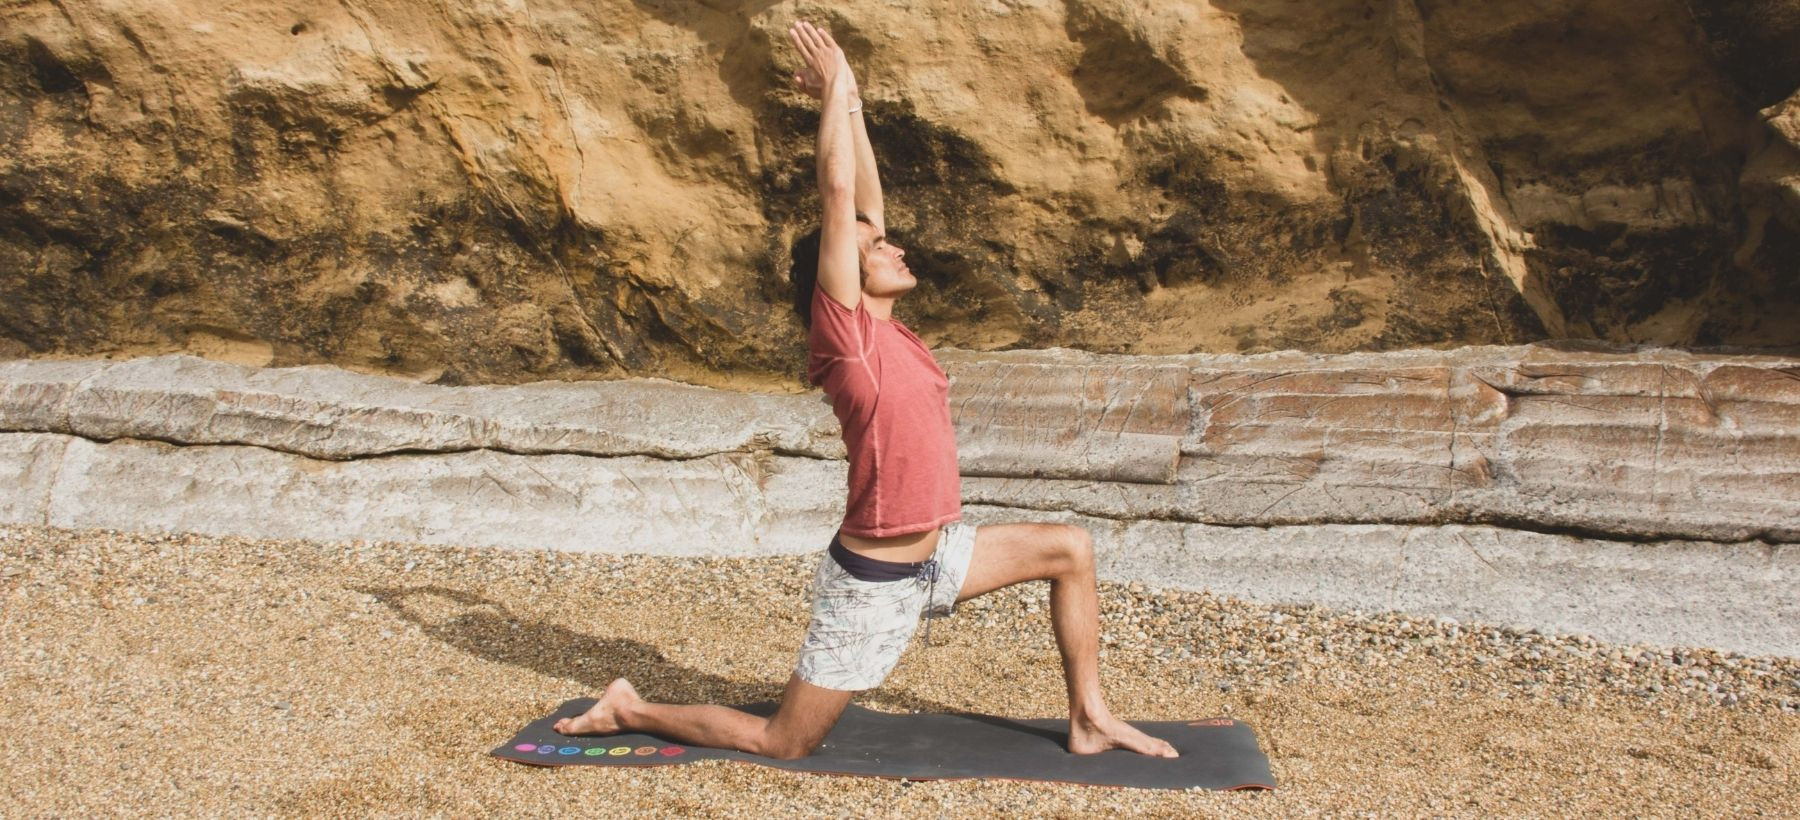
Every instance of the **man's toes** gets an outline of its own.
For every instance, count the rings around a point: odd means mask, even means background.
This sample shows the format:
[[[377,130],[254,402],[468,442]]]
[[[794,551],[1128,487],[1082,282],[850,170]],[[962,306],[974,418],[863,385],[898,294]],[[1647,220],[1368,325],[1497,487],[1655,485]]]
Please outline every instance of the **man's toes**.
[[[1128,743],[1128,747],[1142,754],[1167,758],[1179,757],[1179,754],[1170,743],[1162,739],[1140,734],[1134,742]]]

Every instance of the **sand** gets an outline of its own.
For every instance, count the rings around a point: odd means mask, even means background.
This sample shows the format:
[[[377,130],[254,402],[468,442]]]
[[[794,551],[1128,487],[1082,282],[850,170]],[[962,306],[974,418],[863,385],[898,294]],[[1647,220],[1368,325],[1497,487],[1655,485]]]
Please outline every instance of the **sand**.
[[[514,815],[913,816],[1114,814],[1285,817],[1322,814],[1451,815],[1793,816],[1800,808],[1800,662],[1679,648],[1627,646],[1442,620],[1257,605],[1205,594],[1102,584],[1103,677],[1114,712],[1127,719],[1164,720],[1232,715],[1257,729],[1280,786],[1274,792],[1166,792],[1010,782],[909,782],[796,774],[723,761],[642,769],[536,768],[494,759],[485,753],[564,699],[591,694],[622,673],[649,698],[740,703],[777,697],[805,625],[805,586],[816,558],[684,559],[0,527],[0,726],[0,814]],[[1042,583],[981,598],[933,628],[931,647],[913,646],[889,681],[856,701],[881,710],[972,710],[1013,717],[1060,716],[1064,697]]]

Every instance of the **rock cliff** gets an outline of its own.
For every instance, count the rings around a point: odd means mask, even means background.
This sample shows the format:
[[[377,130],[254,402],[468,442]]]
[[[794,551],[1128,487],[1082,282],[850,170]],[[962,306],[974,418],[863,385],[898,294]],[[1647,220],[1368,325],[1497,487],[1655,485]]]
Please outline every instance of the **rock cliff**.
[[[1062,346],[1139,353],[1379,350],[1572,338],[1683,345],[1790,346],[1800,338],[1800,4],[1792,0],[1474,3],[1350,0],[1004,0],[828,5],[724,0],[229,3],[23,0],[0,12],[0,356],[187,352],[261,366],[321,362],[451,384],[652,374],[716,384],[794,383],[802,347],[784,295],[787,244],[811,222],[813,105],[786,86],[793,63],[780,32],[798,14],[833,28],[859,72],[897,234],[924,283],[901,312],[929,343],[977,349]]]
[[[1800,430],[1800,357],[1702,355],[1670,350],[1587,351],[1531,346],[1381,354],[1127,357],[1063,351],[945,352],[967,520],[979,524],[1032,520],[1077,523],[1095,536],[1102,578],[1199,589],[1258,600],[1415,612],[1756,652],[1800,653]],[[329,367],[249,368],[180,355],[119,361],[0,361],[0,524],[484,545],[507,548],[724,555],[817,552],[841,520],[845,468],[834,417],[816,397],[724,391],[652,379],[467,386],[423,385]]]

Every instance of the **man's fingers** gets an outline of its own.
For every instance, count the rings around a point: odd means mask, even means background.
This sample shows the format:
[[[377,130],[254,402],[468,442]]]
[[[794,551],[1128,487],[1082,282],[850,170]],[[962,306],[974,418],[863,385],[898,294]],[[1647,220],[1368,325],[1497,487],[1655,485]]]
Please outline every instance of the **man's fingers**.
[[[790,39],[806,61],[811,62],[814,60],[813,51],[809,43],[804,39],[799,30],[798,23],[789,32]]]
[[[819,38],[821,56],[830,55],[829,59],[833,59],[838,63],[846,68],[848,67],[847,56],[842,49],[825,29],[816,29],[816,33]]]
[[[805,29],[814,47],[815,51],[823,53],[827,48],[836,47],[829,44],[828,35],[823,30],[809,23],[805,23]]]
[[[817,53],[818,47],[805,33],[797,23],[794,28],[790,30],[790,36],[803,58],[810,64],[816,65],[820,60]]]
[[[803,20],[797,20],[789,30],[790,38],[801,52],[809,67],[821,80],[835,67],[827,65],[828,61],[843,64],[845,60],[842,51],[830,37],[828,32]]]

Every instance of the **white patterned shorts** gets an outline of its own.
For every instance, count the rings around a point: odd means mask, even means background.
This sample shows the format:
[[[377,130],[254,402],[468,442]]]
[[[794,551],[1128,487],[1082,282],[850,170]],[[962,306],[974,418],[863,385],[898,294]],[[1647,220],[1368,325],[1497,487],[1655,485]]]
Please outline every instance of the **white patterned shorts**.
[[[796,672],[802,680],[825,689],[856,691],[876,687],[890,674],[917,628],[922,612],[936,618],[950,615],[969,570],[977,527],[958,521],[945,526],[931,560],[937,561],[937,579],[911,578],[889,581],[863,581],[849,574],[827,553],[823,555],[814,579],[811,623],[800,650]]]

